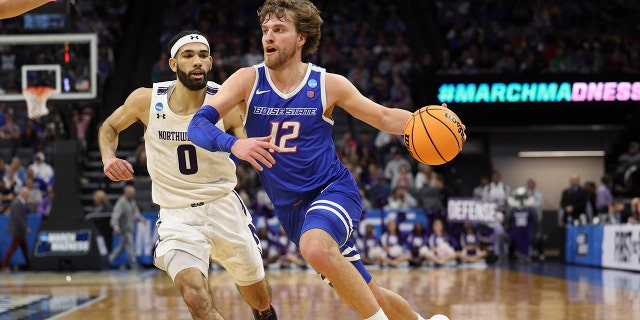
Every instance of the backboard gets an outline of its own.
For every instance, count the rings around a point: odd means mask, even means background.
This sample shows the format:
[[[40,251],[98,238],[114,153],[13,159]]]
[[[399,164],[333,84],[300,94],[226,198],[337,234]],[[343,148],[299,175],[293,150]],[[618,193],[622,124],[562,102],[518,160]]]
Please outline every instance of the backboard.
[[[13,71],[3,64],[0,74],[0,101],[20,101],[24,100],[22,93],[23,89],[29,86],[53,86],[55,90],[50,99],[55,100],[87,100],[96,98],[98,85],[98,61],[97,34],[26,34],[24,35],[3,35],[0,39],[0,56],[6,55],[14,56],[7,61],[14,60]]]

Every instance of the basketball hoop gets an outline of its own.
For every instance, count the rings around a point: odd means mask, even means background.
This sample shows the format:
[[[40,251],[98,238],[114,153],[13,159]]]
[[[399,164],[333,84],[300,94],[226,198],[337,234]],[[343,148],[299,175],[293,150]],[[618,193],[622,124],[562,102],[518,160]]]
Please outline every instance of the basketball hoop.
[[[28,114],[28,118],[37,118],[48,114],[49,112],[46,103],[49,98],[55,90],[53,87],[43,86],[32,86],[24,89],[22,93],[26,101]]]

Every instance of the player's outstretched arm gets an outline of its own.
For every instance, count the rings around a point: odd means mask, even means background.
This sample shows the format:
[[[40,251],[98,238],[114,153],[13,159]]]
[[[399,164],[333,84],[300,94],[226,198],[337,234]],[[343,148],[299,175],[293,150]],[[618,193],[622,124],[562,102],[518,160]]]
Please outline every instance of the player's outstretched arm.
[[[5,19],[14,17],[24,13],[42,5],[43,5],[51,0],[0,0],[0,19]]]
[[[262,166],[271,167],[276,161],[267,149],[273,149],[280,152],[280,149],[270,142],[271,137],[240,139],[221,130],[215,126],[219,119],[227,115],[234,107],[240,105],[242,115],[245,110],[243,102],[247,99],[253,87],[256,75],[255,69],[250,67],[240,69],[227,79],[216,94],[206,100],[201,109],[193,116],[188,129],[188,137],[193,143],[211,152],[223,151],[232,153],[237,157],[248,162],[259,171],[263,170]]]
[[[148,122],[149,108],[151,96],[151,89],[147,88],[140,88],[131,93],[123,105],[116,109],[104,122],[99,129],[98,141],[104,167],[103,171],[108,178],[114,181],[129,180],[133,178],[133,168],[131,164],[125,160],[116,158],[116,152],[118,144],[118,137],[121,132],[139,120],[146,126]]]
[[[386,132],[393,134],[403,134],[405,125],[412,113],[406,110],[395,108],[388,108],[377,103],[362,95],[352,83],[343,76],[331,73],[327,73],[325,82],[327,89],[327,95],[328,105],[335,105],[341,107],[346,111],[355,117],[380,130]]]

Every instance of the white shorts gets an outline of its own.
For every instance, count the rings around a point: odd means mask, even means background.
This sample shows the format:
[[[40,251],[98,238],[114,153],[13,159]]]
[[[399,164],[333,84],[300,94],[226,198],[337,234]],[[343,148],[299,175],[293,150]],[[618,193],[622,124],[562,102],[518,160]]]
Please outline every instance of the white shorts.
[[[167,209],[161,208],[159,213],[158,228],[159,239],[155,249],[154,264],[159,268],[167,272],[163,256],[172,250],[182,250],[201,260],[208,268],[210,259],[216,260],[228,271],[234,282],[240,286],[247,286],[258,282],[265,277],[259,240],[256,234],[249,212],[234,191],[211,202],[195,207],[176,209]]]

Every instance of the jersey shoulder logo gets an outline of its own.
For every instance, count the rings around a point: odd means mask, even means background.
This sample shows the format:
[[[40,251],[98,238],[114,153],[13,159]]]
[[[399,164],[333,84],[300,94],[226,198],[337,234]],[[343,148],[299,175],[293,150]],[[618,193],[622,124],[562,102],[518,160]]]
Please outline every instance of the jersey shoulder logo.
[[[255,93],[258,95],[266,93],[271,91],[270,89],[268,90],[261,90],[257,89]]]

